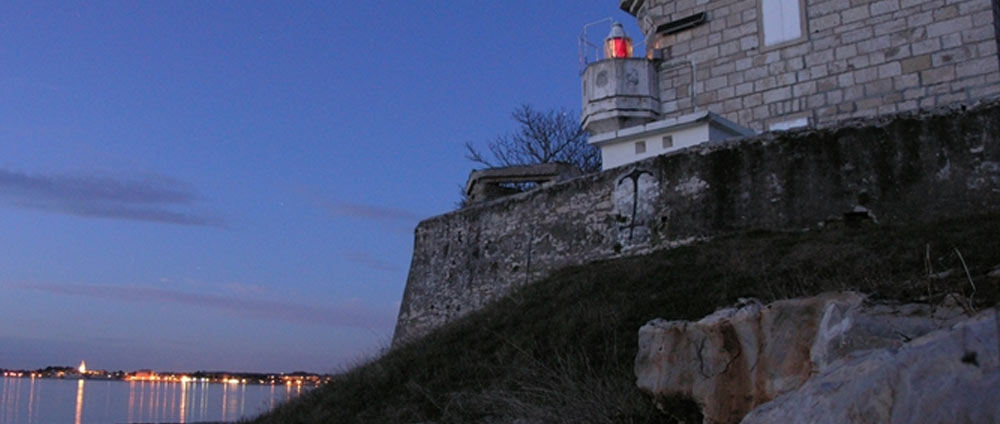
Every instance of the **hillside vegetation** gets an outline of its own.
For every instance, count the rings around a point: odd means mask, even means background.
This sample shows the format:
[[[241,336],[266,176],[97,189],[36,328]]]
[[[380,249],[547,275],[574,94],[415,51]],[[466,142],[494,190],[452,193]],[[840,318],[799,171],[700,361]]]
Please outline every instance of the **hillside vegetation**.
[[[700,422],[697,408],[692,402],[677,398],[660,412],[649,398],[635,388],[632,369],[638,328],[652,318],[696,320],[743,297],[757,297],[765,302],[835,290],[857,290],[883,300],[939,302],[949,293],[958,293],[976,309],[997,303],[1000,262],[1000,215],[992,214],[903,227],[867,225],[856,227],[833,226],[802,232],[753,232],[728,236],[695,245],[634,257],[596,262],[563,270],[424,338],[343,373],[334,382],[314,390],[255,420],[260,423],[505,423],[605,423]]]

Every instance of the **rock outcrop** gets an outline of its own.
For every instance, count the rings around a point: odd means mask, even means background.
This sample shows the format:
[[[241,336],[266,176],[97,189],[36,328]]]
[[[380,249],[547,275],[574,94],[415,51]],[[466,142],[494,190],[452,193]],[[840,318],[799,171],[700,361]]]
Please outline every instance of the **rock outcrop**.
[[[813,298],[785,300],[765,305],[753,300],[743,301],[740,306],[718,311],[696,322],[653,320],[639,330],[639,349],[635,365],[638,386],[658,398],[678,396],[694,399],[701,407],[706,423],[737,423],[754,408],[801,387],[815,375],[826,371],[854,352],[883,348],[897,349],[912,340],[938,329],[950,327],[965,317],[961,308],[954,305],[932,306],[871,304],[860,293],[827,293]]]
[[[1000,356],[996,310],[991,309],[949,329],[939,330],[914,340],[897,349],[882,349],[858,352],[828,366],[826,370],[810,379],[804,386],[754,410],[744,419],[743,423],[975,423],[1000,423]]]

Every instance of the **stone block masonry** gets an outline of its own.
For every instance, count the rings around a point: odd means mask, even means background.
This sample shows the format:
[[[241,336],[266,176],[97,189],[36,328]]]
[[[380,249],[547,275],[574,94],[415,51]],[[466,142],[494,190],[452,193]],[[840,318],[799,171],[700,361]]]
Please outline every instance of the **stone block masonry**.
[[[998,56],[998,61],[1000,61],[1000,1],[993,0],[993,9],[994,17],[993,19],[996,33],[995,37],[996,37]]]
[[[959,102],[968,102],[1000,95],[1000,7],[996,0],[781,0],[788,3],[797,2],[802,15],[801,36],[768,46],[764,41],[763,0],[621,0],[622,7],[637,17],[641,29],[649,35],[649,44],[661,59],[658,66],[662,119],[707,110],[760,132],[773,124],[805,117],[810,125],[830,125],[846,119],[937,107]],[[678,33],[656,34],[658,26],[703,12],[708,16],[706,23]],[[678,68],[677,63],[694,60],[697,64],[695,75]],[[694,91],[677,89],[694,84]]]
[[[394,337],[394,346],[407,342],[565,267],[593,261],[648,252],[736,231],[755,229],[780,230],[814,228],[821,223],[863,213],[880,224],[923,222],[944,218],[1000,210],[1000,102],[996,101],[968,109],[964,107],[845,122],[842,126],[763,134],[731,143],[702,145],[508,197],[486,202],[422,221],[416,228],[413,255]]]

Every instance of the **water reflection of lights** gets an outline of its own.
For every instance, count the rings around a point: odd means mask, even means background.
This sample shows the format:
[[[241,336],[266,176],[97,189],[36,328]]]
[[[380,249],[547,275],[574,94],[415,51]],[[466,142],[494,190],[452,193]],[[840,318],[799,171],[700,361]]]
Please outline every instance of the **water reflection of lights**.
[[[74,424],[82,424],[82,417],[84,394],[85,380],[79,378],[77,386],[77,389],[75,411],[75,415]]]
[[[129,381],[129,391],[127,408],[128,408],[127,416],[128,418],[128,422],[135,422],[134,416],[135,404],[135,387],[136,383],[133,381]]]
[[[274,394],[275,390],[275,385],[271,383],[270,388],[270,401],[268,410],[269,409],[273,409],[275,405],[275,398]]]
[[[186,410],[187,391],[188,381],[182,379],[180,390],[181,390],[180,397],[180,403],[178,415],[180,424],[185,424],[186,422],[187,411]]]
[[[222,420],[225,421],[227,416],[227,412],[228,404],[227,400],[228,396],[229,384],[223,385],[222,400],[222,410],[221,412]]]
[[[201,382],[200,378],[152,381],[99,381],[84,379],[59,379],[31,378],[28,372],[22,378],[0,377],[0,423],[35,424],[53,422],[77,423],[96,422],[167,422],[180,423],[234,421],[277,406],[283,402],[309,390],[312,386],[307,384],[298,385],[294,380],[286,384],[263,385],[247,384],[219,384],[215,382]]]
[[[200,384],[201,401],[200,405],[199,414],[199,419],[203,419],[208,416],[208,404],[209,406],[208,397],[207,382],[203,380]]]
[[[150,389],[148,395],[148,403],[146,408],[151,419],[155,419],[155,409],[158,392],[157,394],[158,384],[154,381],[149,383],[150,385]]]
[[[3,381],[2,393],[2,397],[0,397],[0,409],[3,413],[0,417],[4,422],[13,421],[13,416],[17,410],[14,406],[16,405],[15,396],[12,395],[13,390],[10,388],[14,385],[13,380],[5,378]]]
[[[31,381],[29,389],[28,406],[28,423],[33,423],[34,422],[33,418],[36,414],[35,399],[35,388],[36,378],[34,374],[32,374],[30,382]]]

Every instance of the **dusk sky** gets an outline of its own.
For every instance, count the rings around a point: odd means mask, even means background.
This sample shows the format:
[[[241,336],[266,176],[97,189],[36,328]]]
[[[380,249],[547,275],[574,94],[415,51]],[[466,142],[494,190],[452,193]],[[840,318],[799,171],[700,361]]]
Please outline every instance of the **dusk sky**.
[[[626,22],[626,31],[639,40],[634,19],[617,10],[617,0],[436,1],[164,1],[76,2],[61,1],[8,3],[0,15],[0,368],[29,369],[52,365],[75,365],[85,358],[90,369],[122,369],[334,372],[389,345],[408,270],[415,225],[422,219],[453,210],[473,164],[463,157],[463,142],[480,143],[515,128],[509,114],[521,103],[580,112],[577,39],[584,24],[610,16]],[[608,33],[606,24],[590,32],[596,41]]]

